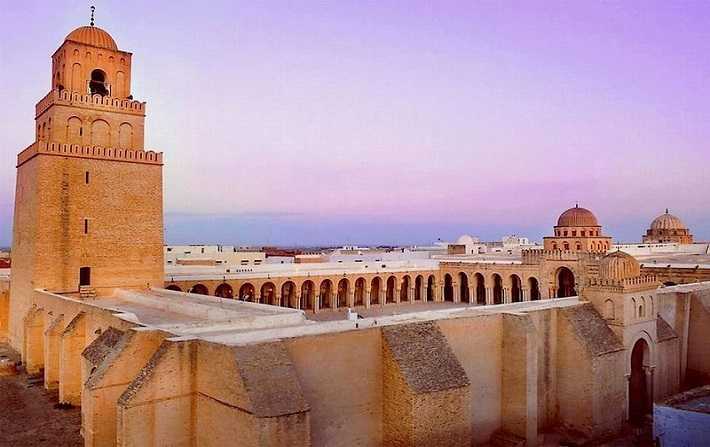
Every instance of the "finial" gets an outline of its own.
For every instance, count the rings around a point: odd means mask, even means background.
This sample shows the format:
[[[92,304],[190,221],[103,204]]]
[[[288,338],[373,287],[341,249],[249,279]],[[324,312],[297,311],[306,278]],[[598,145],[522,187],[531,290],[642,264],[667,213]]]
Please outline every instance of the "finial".
[[[94,18],[95,6],[91,5],[93,6],[90,7],[91,11],[90,26],[92,26],[93,27],[95,22]]]
[[[579,208],[578,201],[576,201],[575,204],[575,208]]]
[[[670,209],[666,208],[665,213],[668,214],[669,214],[669,210]]]

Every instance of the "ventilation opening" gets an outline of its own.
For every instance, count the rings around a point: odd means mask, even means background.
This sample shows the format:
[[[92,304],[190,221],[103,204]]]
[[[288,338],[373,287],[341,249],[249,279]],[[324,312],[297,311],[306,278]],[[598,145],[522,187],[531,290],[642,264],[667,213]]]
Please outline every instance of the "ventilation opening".
[[[94,69],[91,74],[91,79],[89,85],[90,91],[92,95],[97,94],[104,96],[109,94],[108,86],[106,83],[106,76],[104,72],[99,69]]]

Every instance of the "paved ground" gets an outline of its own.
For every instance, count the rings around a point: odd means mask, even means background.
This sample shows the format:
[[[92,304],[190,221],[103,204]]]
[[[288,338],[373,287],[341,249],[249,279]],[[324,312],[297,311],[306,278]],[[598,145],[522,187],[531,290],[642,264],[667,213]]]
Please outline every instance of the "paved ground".
[[[57,403],[57,391],[48,391],[44,389],[42,379],[29,377],[25,374],[0,377],[0,447],[27,447],[31,446],[50,447],[64,447],[83,446],[83,440],[80,434],[81,417],[80,408],[61,409],[55,407]],[[7,347],[0,344],[0,354],[9,356]]]
[[[428,303],[401,304],[397,305],[391,304],[385,306],[375,305],[368,309],[361,307],[352,309],[364,318],[374,317],[395,315],[432,310],[468,307],[472,305],[465,303],[437,302],[437,303],[430,302]],[[346,309],[334,311],[330,310],[320,312],[316,314],[310,312],[306,312],[307,319],[317,321],[325,321],[342,320],[346,318]]]

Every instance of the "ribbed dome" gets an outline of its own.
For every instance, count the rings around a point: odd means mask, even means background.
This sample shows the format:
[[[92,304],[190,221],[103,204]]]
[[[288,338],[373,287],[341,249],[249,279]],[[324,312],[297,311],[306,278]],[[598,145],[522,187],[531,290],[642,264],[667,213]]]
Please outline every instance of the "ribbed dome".
[[[601,261],[599,274],[602,279],[606,279],[621,280],[631,278],[639,277],[641,272],[639,263],[633,256],[621,251],[615,251],[603,257]]]
[[[93,46],[117,51],[118,47],[116,43],[109,33],[108,33],[102,29],[95,26],[82,26],[69,33],[65,39],[65,41],[72,41]]]
[[[597,219],[592,212],[587,209],[576,206],[567,210],[559,216],[557,226],[566,227],[582,227],[599,226]]]
[[[678,230],[682,229],[683,230],[687,229],[683,222],[677,217],[671,214],[670,215],[667,209],[665,213],[655,218],[652,222],[650,228],[656,230]]]

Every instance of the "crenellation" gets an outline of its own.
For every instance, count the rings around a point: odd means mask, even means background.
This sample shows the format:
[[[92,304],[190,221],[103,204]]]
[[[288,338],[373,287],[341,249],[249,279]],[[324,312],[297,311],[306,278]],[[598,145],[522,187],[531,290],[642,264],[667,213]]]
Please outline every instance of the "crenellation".
[[[82,158],[128,162],[157,165],[163,165],[163,153],[150,150],[129,149],[95,146],[84,146],[73,144],[40,141],[32,144],[18,155],[17,167],[21,166],[31,159],[40,154],[67,156]]]
[[[133,114],[145,116],[146,112],[146,102],[99,95],[97,94],[92,95],[87,93],[83,94],[76,91],[54,89],[50,92],[36,104],[36,108],[35,116],[38,117],[41,115],[53,105],[60,105],[76,107],[98,108],[108,111]]]

